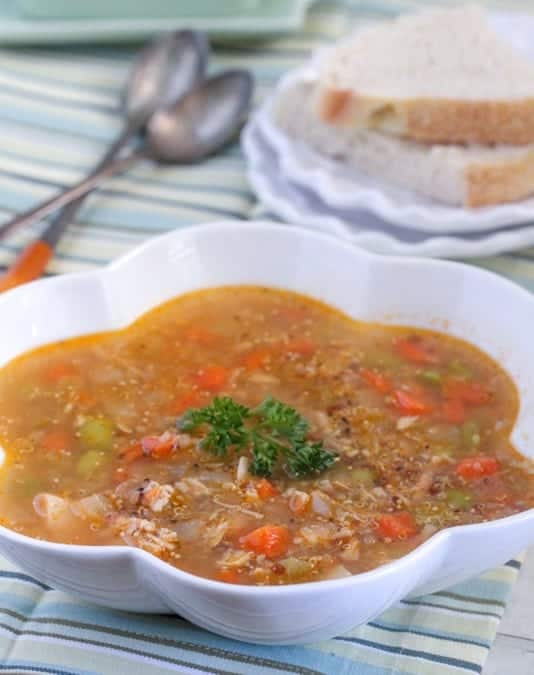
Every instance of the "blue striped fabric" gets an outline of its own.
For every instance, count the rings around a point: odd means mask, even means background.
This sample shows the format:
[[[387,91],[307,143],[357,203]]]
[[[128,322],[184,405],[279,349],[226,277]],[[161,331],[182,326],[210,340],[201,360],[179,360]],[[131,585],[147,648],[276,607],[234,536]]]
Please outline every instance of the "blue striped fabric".
[[[8,673],[91,673],[149,675],[172,672],[259,675],[290,673],[334,675],[450,675],[458,673],[480,673],[504,609],[507,595],[518,574],[520,563],[517,559],[475,580],[418,600],[406,600],[369,624],[336,639],[303,647],[255,647],[220,638],[195,627],[178,617],[146,617],[97,608],[39,583],[0,559],[0,671]],[[0,219],[4,220],[84,175],[120,128],[118,97],[133,51],[120,47],[0,50]],[[155,234],[179,227],[221,218],[248,218],[267,215],[247,185],[243,157],[237,144],[199,167],[159,168],[146,164],[110,181],[90,199],[65,236],[49,271],[53,273],[76,271],[103,265]],[[252,67],[258,83],[257,101],[264,97],[282,73],[304,61],[311,50],[363,22],[383,18],[417,5],[417,0],[347,0],[343,2],[318,1],[301,33],[268,42],[218,45],[214,48],[213,68],[240,66]],[[534,249],[475,262],[534,290]],[[37,234],[41,223],[0,241],[0,265],[8,264],[17,250]],[[528,0],[501,0],[501,6],[529,9]]]
[[[434,595],[415,600],[406,600],[367,625],[335,639],[303,647],[266,647],[247,645],[216,636],[195,627],[179,617],[137,615],[94,607],[46,586],[0,559],[0,668],[6,672],[126,673],[133,675],[138,672],[148,674],[172,671],[194,673],[237,673],[245,675],[267,675],[271,673],[300,673],[304,675],[384,675],[388,673],[425,674],[479,673],[504,610],[507,594],[517,576],[520,562],[515,560],[479,578]]]

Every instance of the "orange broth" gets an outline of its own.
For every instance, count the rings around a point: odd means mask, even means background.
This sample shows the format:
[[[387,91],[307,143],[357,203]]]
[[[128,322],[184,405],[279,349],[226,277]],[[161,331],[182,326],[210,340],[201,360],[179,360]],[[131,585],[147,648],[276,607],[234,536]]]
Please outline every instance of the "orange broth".
[[[60,542],[93,545],[122,544],[139,547],[186,571],[232,583],[271,585],[341,577],[373,568],[406,553],[443,527],[493,520],[533,507],[534,499],[533,463],[517,454],[508,439],[518,412],[518,391],[499,365],[470,344],[437,332],[358,322],[313,299],[280,290],[243,286],[212,289],[181,296],[151,311],[124,330],[62,341],[20,356],[0,370],[0,442],[7,456],[0,477],[0,503],[3,525],[30,536]],[[294,478],[289,476],[282,457],[269,477],[253,475],[249,446],[230,450],[221,457],[202,448],[205,426],[185,433],[176,423],[188,409],[209,406],[216,397],[227,397],[251,408],[270,396],[294,408],[308,421],[307,441],[320,442],[337,457],[330,468]]]

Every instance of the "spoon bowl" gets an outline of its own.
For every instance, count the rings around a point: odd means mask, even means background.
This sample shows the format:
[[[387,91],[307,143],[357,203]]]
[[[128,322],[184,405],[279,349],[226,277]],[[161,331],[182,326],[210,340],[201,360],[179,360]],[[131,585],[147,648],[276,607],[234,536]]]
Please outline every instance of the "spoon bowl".
[[[164,163],[176,163],[195,162],[213,153],[231,139],[238,131],[250,105],[253,89],[253,79],[246,70],[233,70],[224,72],[207,80],[175,103],[156,112],[150,119],[147,125],[146,144],[147,155],[156,161]]]
[[[139,150],[128,155],[106,163],[90,175],[65,191],[43,202],[37,207],[0,226],[0,236],[14,227],[48,215],[55,210],[73,202],[94,189],[103,179],[125,171],[140,161],[148,159],[160,163],[172,163],[179,164],[192,163],[214,153],[234,137],[242,124],[250,105],[253,91],[253,78],[246,70],[236,70],[224,72],[207,80],[176,103],[155,112],[146,126],[146,134]],[[6,290],[36,276],[50,256],[51,245],[43,238],[24,250],[12,274],[8,273],[0,281],[0,291]],[[24,270],[29,270],[30,278]]]
[[[132,138],[145,130],[147,122],[155,111],[173,104],[203,80],[209,52],[209,47],[205,34],[196,31],[184,30],[167,33],[153,40],[142,50],[134,61],[121,96],[121,107],[125,120],[122,131],[90,174],[89,178],[104,175]],[[59,206],[66,205],[50,222],[37,240],[26,246],[10,267],[7,273],[0,278],[0,292],[36,278],[42,274],[67,226],[73,221],[86,193],[80,190],[76,199],[72,198],[62,199],[65,193],[72,195],[69,189],[51,200],[13,218],[0,227],[0,237],[5,235],[14,228],[45,216]]]
[[[128,80],[122,94],[121,103],[130,124],[139,127],[145,124],[147,120],[157,109],[171,104],[180,98],[203,80],[209,52],[209,47],[205,34],[196,31],[184,30],[164,34],[151,42],[139,53],[132,66]]]

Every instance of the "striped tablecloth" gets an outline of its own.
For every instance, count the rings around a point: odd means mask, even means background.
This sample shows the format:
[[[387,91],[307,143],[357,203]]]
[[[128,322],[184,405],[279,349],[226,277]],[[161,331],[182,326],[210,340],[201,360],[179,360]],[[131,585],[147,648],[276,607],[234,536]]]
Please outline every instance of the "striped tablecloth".
[[[146,617],[95,608],[58,591],[51,590],[17,570],[0,557],[0,671],[14,673],[67,673],[152,674],[169,672],[200,673],[366,675],[406,674],[451,675],[455,673],[480,672],[520,566],[517,559],[472,581],[422,599],[405,601],[369,624],[337,639],[304,647],[267,648],[241,644],[209,634],[176,617]],[[122,124],[117,109],[119,89],[124,81],[133,51],[127,48],[82,48],[0,50],[0,219],[6,219],[82,176],[95,162]],[[161,231],[217,219],[268,216],[246,183],[244,160],[237,144],[211,160],[195,167],[165,168],[143,165],[112,181],[90,199],[65,236],[50,269],[52,273],[68,272],[101,266]],[[213,69],[245,65],[253,69],[257,79],[257,96],[260,100],[283,72],[301,63],[313,48],[332,39],[358,23],[390,15],[424,2],[388,0],[334,0],[315,5],[303,30],[292,37],[263,42],[214,47]],[[534,290],[534,248],[476,262]],[[42,223],[0,242],[0,265],[8,264],[19,247],[35,236]],[[534,10],[529,0],[500,0],[501,7]]]

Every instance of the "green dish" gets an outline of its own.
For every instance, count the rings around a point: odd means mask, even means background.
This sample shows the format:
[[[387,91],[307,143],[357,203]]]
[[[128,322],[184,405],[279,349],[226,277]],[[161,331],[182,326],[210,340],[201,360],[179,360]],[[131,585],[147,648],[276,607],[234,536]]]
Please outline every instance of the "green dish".
[[[125,0],[0,0],[0,45],[29,45],[137,42],[148,38],[159,32],[171,29],[189,28],[206,31],[211,37],[220,41],[237,38],[258,39],[295,31],[301,27],[308,7],[312,4],[313,0],[152,0],[149,6],[141,1]],[[128,5],[128,12],[119,16],[117,9],[120,5],[123,9]],[[237,10],[253,2],[257,9]],[[104,7],[106,15],[98,14]],[[161,12],[170,12],[172,7],[173,13],[166,15]],[[216,14],[208,11],[216,7]]]
[[[230,18],[243,16],[253,12],[258,16],[276,16],[284,12],[289,13],[295,3],[291,0],[157,0],[132,2],[132,0],[18,0],[17,5],[24,17],[39,19],[96,19],[119,18],[124,19],[147,18],[168,18],[191,19],[203,17]]]

